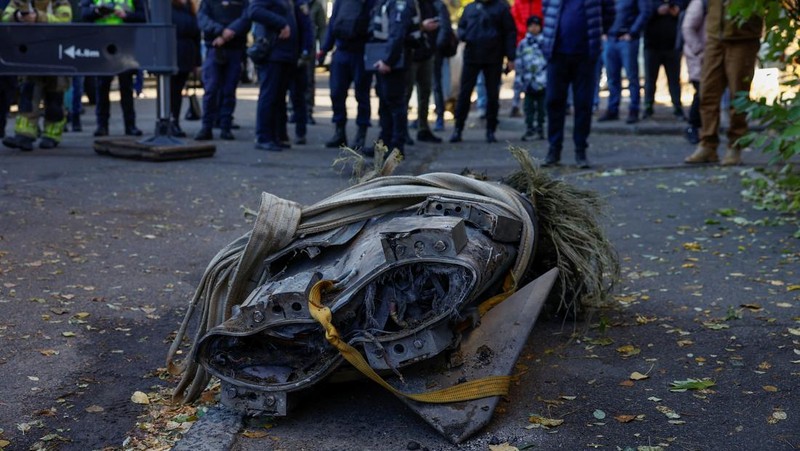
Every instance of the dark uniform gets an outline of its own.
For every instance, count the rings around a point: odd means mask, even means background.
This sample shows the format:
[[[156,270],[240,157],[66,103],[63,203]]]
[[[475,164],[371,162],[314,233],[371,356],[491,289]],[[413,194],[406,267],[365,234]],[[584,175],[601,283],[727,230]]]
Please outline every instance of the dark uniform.
[[[432,88],[432,82],[434,71],[434,57],[439,29],[429,31],[422,30],[422,35],[426,42],[413,50],[413,62],[407,75],[407,104],[410,100],[415,84],[416,86],[418,111],[417,118],[417,137],[418,141],[439,143],[443,141],[431,132],[428,121],[428,109]],[[418,0],[420,17],[422,21],[439,17],[439,12],[435,4],[439,0]],[[407,139],[408,144],[412,141]]]
[[[180,115],[182,107],[182,92],[190,75],[200,63],[200,41],[201,35],[196,14],[191,3],[181,4],[173,2],[172,7],[172,23],[175,27],[177,42],[177,60],[178,72],[171,76],[170,90],[171,106],[171,135],[178,137],[185,137],[186,133],[180,127]]]
[[[486,137],[488,142],[495,142],[494,133],[496,129],[499,104],[499,91],[504,57],[513,62],[516,54],[516,29],[508,3],[504,0],[476,0],[465,8],[458,25],[459,39],[466,42],[464,53],[459,95],[457,100],[455,130],[449,142],[459,142],[471,104],[470,98],[479,74],[483,72],[487,92]]]
[[[26,76],[21,78],[19,105],[19,113],[16,120],[14,136],[4,138],[2,142],[5,146],[30,151],[39,135],[39,120],[42,112],[40,105],[44,105],[44,124],[39,145],[42,148],[55,148],[60,141],[66,120],[63,104],[64,93],[69,85],[69,77],[45,76]],[[2,12],[2,22],[22,22],[34,27],[38,23],[62,23],[71,22],[72,10],[68,0],[12,0]],[[25,21],[34,20],[33,24]]]
[[[144,2],[139,0],[81,0],[82,21],[105,25],[115,25],[123,23],[136,23],[145,22],[146,18]],[[123,113],[125,135],[141,136],[142,132],[136,127],[136,118],[133,99],[133,78],[137,71],[133,69],[118,74],[117,78],[119,83],[120,101]],[[97,80],[96,111],[97,127],[94,136],[105,136],[109,134],[110,105],[109,95],[113,76],[98,76]],[[114,5],[114,12],[106,12],[98,7],[101,3]],[[124,12],[124,18],[116,14],[120,10]]]
[[[202,68],[202,79],[204,87],[202,128],[194,138],[200,140],[212,139],[212,127],[219,122],[220,138],[228,140],[234,139],[231,131],[233,114],[236,103],[236,89],[240,78],[247,40],[247,34],[251,25],[248,15],[249,0],[203,0],[200,5],[197,16],[199,25],[207,48]],[[235,33],[217,48],[212,44],[219,38],[225,39],[226,30]]]
[[[311,27],[305,3],[296,3],[291,0],[253,0],[250,5],[249,14],[255,25],[253,33],[256,37],[269,34],[277,37],[267,64],[257,66],[260,84],[256,118],[256,149],[278,151],[290,147],[286,134],[286,96],[291,76],[295,73],[303,47],[311,38]],[[285,27],[289,27],[289,36],[281,40],[280,33]]]
[[[391,68],[388,72],[377,71],[376,90],[380,100],[379,108],[380,138],[389,149],[398,149],[403,153],[407,131],[407,111],[406,84],[407,72],[411,64],[411,49],[421,44],[420,15],[416,0],[384,0],[375,6],[371,24],[372,42],[384,42],[387,46],[381,61]]]
[[[350,84],[354,86],[357,109],[356,123],[358,127],[358,134],[351,147],[356,148],[363,147],[367,129],[370,125],[371,108],[370,101],[370,91],[374,74],[365,70],[364,65],[364,46],[369,37],[368,33],[357,33],[347,38],[335,36],[333,30],[341,11],[341,0],[336,0],[333,5],[332,13],[321,50],[323,55],[329,52],[335,47],[336,50],[331,59],[329,85],[333,114],[332,121],[335,126],[334,136],[325,143],[327,147],[336,148],[347,143],[345,128],[347,120],[346,100]],[[364,0],[364,4],[360,14],[364,16],[355,22],[362,23],[368,23],[371,12],[375,4],[375,0]]]

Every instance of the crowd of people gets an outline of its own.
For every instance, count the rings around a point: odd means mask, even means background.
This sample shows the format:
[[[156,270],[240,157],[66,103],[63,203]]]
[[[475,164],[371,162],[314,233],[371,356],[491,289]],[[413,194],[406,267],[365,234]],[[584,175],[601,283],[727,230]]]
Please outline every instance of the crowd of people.
[[[373,87],[379,99],[377,140],[402,153],[415,142],[408,130],[416,127],[416,141],[438,143],[444,141],[434,133],[444,130],[449,61],[458,53],[462,61],[450,143],[460,143],[476,89],[487,142],[496,142],[502,74],[514,72],[514,92],[510,116],[520,116],[522,99],[526,128],[521,140],[547,139],[548,151],[543,165],[560,165],[566,116],[573,114],[573,138],[576,166],[590,167],[587,153],[592,120],[599,107],[600,72],[605,67],[609,93],[605,110],[595,119],[600,122],[620,121],[624,72],[628,94],[626,124],[653,117],[658,73],[663,66],[675,119],[687,121],[686,138],[697,147],[686,163],[718,163],[720,100],[723,94],[749,90],[763,27],[760,17],[741,24],[725,13],[725,0],[512,0],[474,0],[461,7],[456,0],[334,0],[328,20],[325,0],[172,0],[172,19],[177,35],[177,69],[171,84],[171,134],[186,137],[180,123],[184,88],[191,76],[199,71],[203,87],[201,127],[194,140],[213,140],[215,128],[221,140],[234,140],[236,93],[250,45],[267,45],[256,63],[259,91],[255,125],[255,148],[274,152],[290,147],[289,124],[294,124],[294,144],[306,144],[307,124],[314,124],[315,66],[329,61],[333,134],[324,144],[334,149],[347,144],[369,156],[375,151],[367,137],[373,118],[369,97]],[[69,118],[73,130],[79,130],[83,77],[4,77],[0,77],[0,131],[5,136],[5,123],[12,92],[19,98],[14,132],[3,139],[4,146],[26,150],[57,147]],[[3,21],[32,24],[78,21],[109,25],[146,21],[146,0],[0,0]],[[135,69],[117,75],[125,135],[139,136],[133,98]],[[109,97],[113,77],[97,77],[93,84],[97,127],[94,136],[109,135],[110,106]],[[724,165],[741,164],[741,150],[735,141],[747,131],[746,117],[732,110]],[[680,64],[684,55],[695,94],[687,119],[681,100]],[[352,85],[356,103],[356,136],[348,140],[346,98]],[[409,124],[409,101],[416,91],[417,118]],[[430,97],[434,95],[434,127],[428,121]],[[644,53],[644,85],[640,84],[639,58]]]

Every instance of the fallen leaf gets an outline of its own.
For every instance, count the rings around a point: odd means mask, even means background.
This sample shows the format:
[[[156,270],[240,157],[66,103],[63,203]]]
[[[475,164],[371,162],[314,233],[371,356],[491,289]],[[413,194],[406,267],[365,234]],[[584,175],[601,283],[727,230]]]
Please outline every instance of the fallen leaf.
[[[619,383],[620,386],[628,387],[632,387],[636,384],[631,380],[625,380]]]
[[[641,350],[632,345],[625,345],[620,347],[619,347],[615,350],[624,356],[622,357],[627,357],[639,354]]]
[[[86,312],[80,312],[74,315],[74,317],[78,319],[84,319],[90,316],[90,313]]]
[[[781,302],[776,304],[777,307],[786,308],[790,308],[794,306],[791,303]]]
[[[489,445],[489,450],[492,451],[519,451],[519,448],[512,446],[507,442],[497,445]]]
[[[774,386],[768,385],[762,387],[765,391],[770,392],[777,392],[778,390],[778,388]]]
[[[62,335],[65,337],[74,337],[77,335],[73,332],[65,331],[67,332],[62,332]]]
[[[678,414],[672,409],[666,406],[662,405],[657,405],[656,409],[670,419],[679,419],[680,415]]]
[[[135,391],[131,397],[131,401],[134,403],[139,404],[150,404],[150,400],[146,394],[140,391]]]
[[[637,371],[630,374],[629,378],[632,380],[637,381],[647,379],[650,377]]]
[[[788,417],[785,411],[779,410],[775,410],[769,418],[768,416],[767,422],[770,424],[775,424],[780,421],[785,420],[788,418]]]
[[[585,338],[584,341],[590,344],[594,345],[607,346],[612,344],[615,342],[609,337],[602,337],[597,339],[591,338]]]
[[[637,417],[634,415],[618,415],[614,417],[614,419],[621,423],[628,423],[634,420]]]
[[[7,440],[4,440],[0,439],[0,449],[3,449],[7,447],[11,444],[11,442]]]
[[[267,436],[268,432],[267,431],[257,430],[246,430],[241,434],[248,438],[262,438]]]
[[[51,356],[58,355],[59,353],[59,351],[51,349],[43,349],[38,351],[43,355],[46,356]]]
[[[796,291],[800,290],[800,285],[796,284],[791,285],[787,286],[787,291]]]
[[[715,382],[709,379],[688,379],[680,381],[675,381],[671,382],[671,386],[670,391],[675,392],[683,392],[689,390],[702,390],[716,385]]]
[[[537,415],[530,415],[529,418],[529,422],[536,425],[540,425],[546,427],[556,427],[564,423],[564,419],[559,419],[547,418]]]
[[[708,321],[702,323],[705,328],[712,330],[718,330],[727,329],[731,327],[727,324],[717,323]]]
[[[800,336],[800,329],[790,328],[788,328],[788,332],[793,335]]]
[[[596,419],[601,420],[605,419],[606,417],[606,413],[603,411],[599,409],[598,409],[593,412],[593,415]]]
[[[104,410],[104,408],[98,405],[91,405],[85,409],[86,412],[91,413],[96,413],[103,412]]]

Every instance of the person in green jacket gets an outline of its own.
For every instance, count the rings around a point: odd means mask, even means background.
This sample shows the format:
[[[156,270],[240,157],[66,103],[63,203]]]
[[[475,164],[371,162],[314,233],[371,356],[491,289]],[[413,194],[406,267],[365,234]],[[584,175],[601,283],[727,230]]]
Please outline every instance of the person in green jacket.
[[[19,110],[15,125],[14,135],[5,137],[2,142],[6,147],[29,151],[33,150],[34,143],[40,136],[39,147],[45,149],[55,148],[60,142],[66,118],[63,105],[64,93],[69,86],[70,81],[68,77],[52,76],[26,76],[21,78]],[[33,25],[46,23],[66,23],[72,21],[72,9],[68,0],[12,0],[2,12],[2,21]],[[38,123],[44,109],[44,127],[40,131]]]

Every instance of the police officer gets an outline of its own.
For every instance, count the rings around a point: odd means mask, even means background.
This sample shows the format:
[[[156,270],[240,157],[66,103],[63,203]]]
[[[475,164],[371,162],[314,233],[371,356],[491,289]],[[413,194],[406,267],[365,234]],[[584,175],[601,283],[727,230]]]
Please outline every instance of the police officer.
[[[326,147],[337,148],[347,144],[346,127],[347,118],[346,101],[349,87],[353,84],[357,105],[357,135],[350,147],[356,149],[364,146],[367,130],[370,125],[371,108],[370,103],[370,91],[374,72],[364,70],[364,47],[369,37],[369,29],[370,15],[376,0],[335,0],[332,12],[321,49],[317,57],[318,61],[324,61],[325,55],[335,47],[330,66],[329,84],[335,129],[333,137],[325,143]]]
[[[27,76],[22,78],[20,89],[19,112],[16,120],[14,136],[5,137],[2,142],[5,146],[26,151],[31,151],[39,133],[38,121],[41,115],[40,103],[44,104],[44,127],[41,133],[40,148],[55,148],[60,141],[66,120],[63,104],[64,92],[68,87],[70,80],[66,77],[44,76]],[[2,21],[21,23],[34,26],[38,23],[63,23],[70,22],[72,18],[72,10],[68,0],[12,0],[3,11]],[[0,94],[7,94],[1,91]]]
[[[260,84],[256,116],[256,149],[269,151],[280,151],[291,146],[285,139],[286,132],[286,96],[291,76],[296,70],[302,50],[312,37],[310,20],[306,3],[289,0],[252,0],[249,9],[249,15],[255,25],[254,35],[259,36],[269,34],[277,37],[267,63],[257,66]]]
[[[461,142],[462,133],[470,107],[470,98],[479,74],[483,72],[487,92],[486,135],[487,142],[496,142],[495,134],[499,102],[499,89],[503,67],[503,57],[507,58],[509,70],[513,70],[516,51],[516,29],[508,3],[504,0],[477,0],[466,6],[458,25],[458,34],[460,39],[466,42],[459,95],[457,100],[455,129],[450,139],[450,143]]]
[[[248,32],[251,24],[248,15],[249,0],[202,0],[197,14],[197,18],[207,50],[202,67],[202,79],[204,87],[203,106],[203,115],[201,129],[194,138],[198,140],[213,140],[212,129],[215,123],[219,123],[221,140],[234,140],[235,138],[231,131],[233,114],[236,104],[236,90],[240,77],[244,58]]]
[[[422,45],[421,20],[416,0],[383,0],[375,6],[371,23],[372,37],[371,43],[380,44],[380,55],[372,67],[377,73],[376,90],[380,100],[379,107],[380,139],[390,150],[397,149],[403,154],[407,131],[407,115],[406,82],[407,72],[411,65],[411,48]],[[374,149],[364,149],[365,155],[369,156],[374,153]]]
[[[124,23],[130,23],[145,22],[146,19],[143,0],[82,0],[82,21],[105,25],[116,25]],[[117,75],[119,85],[120,99],[124,120],[125,134],[132,136],[142,136],[142,131],[137,128],[133,97],[133,78],[136,73],[135,68],[121,73]],[[98,76],[97,80],[96,111],[97,127],[93,136],[107,136],[109,132],[110,106],[109,94],[113,76]]]

